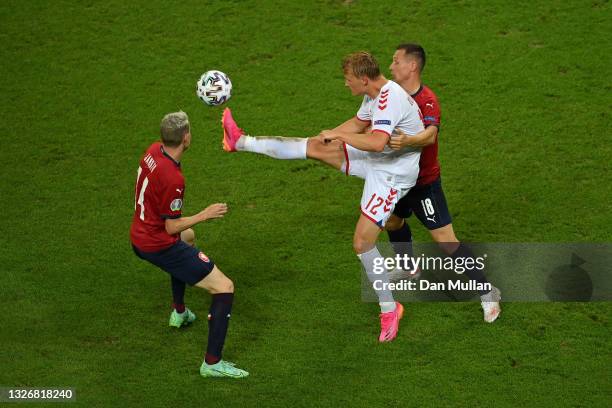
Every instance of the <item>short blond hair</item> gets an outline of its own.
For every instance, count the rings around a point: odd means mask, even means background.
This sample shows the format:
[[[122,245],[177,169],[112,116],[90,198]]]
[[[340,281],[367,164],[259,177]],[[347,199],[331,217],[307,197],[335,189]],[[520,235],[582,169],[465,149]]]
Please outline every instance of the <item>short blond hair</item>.
[[[371,79],[376,79],[381,75],[380,68],[378,63],[374,56],[367,52],[363,51],[359,51],[348,55],[343,59],[342,64],[343,73],[347,74],[350,73],[357,77],[366,76]]]
[[[190,125],[188,117],[186,113],[182,111],[169,113],[162,118],[160,129],[161,139],[164,144],[170,147],[174,147],[178,146],[182,143],[184,135],[190,131]]]

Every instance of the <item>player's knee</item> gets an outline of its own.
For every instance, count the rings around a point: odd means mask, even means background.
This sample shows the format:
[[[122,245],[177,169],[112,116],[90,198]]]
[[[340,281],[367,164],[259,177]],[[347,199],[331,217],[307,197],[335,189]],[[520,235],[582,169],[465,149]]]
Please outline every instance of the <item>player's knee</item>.
[[[195,233],[193,229],[189,228],[180,233],[180,236],[181,240],[191,246],[195,246]]]
[[[319,159],[321,158],[322,148],[322,144],[319,139],[313,138],[312,137],[307,139],[307,157],[310,158],[315,159]]]
[[[220,292],[225,293],[234,293],[234,284],[232,280],[228,278],[226,278],[224,282],[222,284],[222,288],[219,289],[221,289]]]
[[[459,242],[456,237],[453,229],[451,224],[446,226],[435,230],[430,231],[432,237],[435,242],[440,243],[455,243]]]
[[[375,244],[366,240],[356,237],[353,241],[353,248],[356,254],[362,254],[369,251],[371,249],[375,246]]]
[[[405,222],[404,219],[398,217],[394,215],[392,215],[386,223],[384,228],[388,231],[395,231],[401,228]]]
[[[212,294],[225,293],[234,293],[234,285],[233,281],[228,278],[224,276],[222,277],[217,277],[211,282],[203,282],[203,285],[196,285],[203,288],[207,290]]]

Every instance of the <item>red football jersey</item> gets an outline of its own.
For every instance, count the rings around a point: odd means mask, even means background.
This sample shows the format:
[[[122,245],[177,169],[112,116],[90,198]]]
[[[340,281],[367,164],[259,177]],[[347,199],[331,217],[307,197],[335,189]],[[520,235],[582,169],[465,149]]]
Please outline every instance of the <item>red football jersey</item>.
[[[426,185],[435,181],[440,175],[440,166],[438,158],[438,142],[439,132],[433,145],[425,146],[422,150],[419,163],[420,169],[416,185]],[[411,96],[417,103],[423,115],[423,122],[426,127],[433,125],[439,128],[441,115],[440,109],[437,98],[433,91],[422,84],[418,91]]]
[[[149,147],[140,162],[135,190],[135,211],[130,231],[131,243],[143,252],[155,252],[168,248],[180,239],[180,234],[170,235],[165,230],[165,219],[181,217],[181,212],[185,186],[179,163],[165,152],[161,143],[157,141]]]

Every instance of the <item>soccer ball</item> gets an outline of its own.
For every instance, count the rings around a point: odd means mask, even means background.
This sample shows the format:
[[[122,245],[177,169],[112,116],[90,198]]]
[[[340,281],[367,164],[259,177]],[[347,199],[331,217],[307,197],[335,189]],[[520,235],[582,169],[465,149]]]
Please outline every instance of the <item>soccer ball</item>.
[[[211,70],[204,73],[197,82],[196,87],[196,95],[206,104],[212,106],[220,105],[228,101],[231,98],[232,84],[228,76],[223,72],[216,70]]]

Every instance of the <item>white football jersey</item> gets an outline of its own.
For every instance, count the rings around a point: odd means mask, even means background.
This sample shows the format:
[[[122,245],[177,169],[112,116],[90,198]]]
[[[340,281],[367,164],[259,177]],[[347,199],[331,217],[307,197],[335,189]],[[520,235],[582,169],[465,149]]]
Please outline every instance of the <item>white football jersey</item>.
[[[424,130],[421,114],[418,105],[402,87],[390,79],[382,88],[377,97],[373,99],[365,95],[361,106],[357,114],[357,118],[371,123],[372,131],[381,131],[391,136],[394,129],[398,128],[408,135],[415,135]],[[396,151],[385,145],[383,152],[368,152],[368,160],[375,169],[385,171],[400,177],[402,183],[410,188],[415,184],[419,171],[420,148],[409,147]]]

